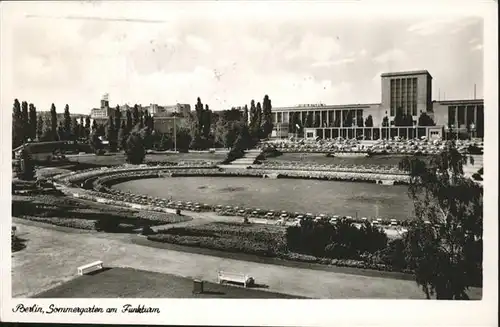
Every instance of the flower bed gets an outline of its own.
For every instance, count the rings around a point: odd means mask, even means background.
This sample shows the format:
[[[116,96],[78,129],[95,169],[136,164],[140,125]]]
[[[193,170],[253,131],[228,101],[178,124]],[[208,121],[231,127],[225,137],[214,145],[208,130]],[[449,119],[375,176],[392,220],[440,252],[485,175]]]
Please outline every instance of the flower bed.
[[[58,226],[71,228],[87,230],[94,230],[95,220],[72,219],[57,217],[49,217],[27,216],[23,216],[18,218],[20,218],[32,221],[40,222]]]
[[[167,230],[159,231],[157,234],[148,236],[148,240],[159,242],[211,249],[230,252],[244,253],[270,257],[276,257],[287,260],[328,265],[365,269],[372,269],[382,271],[399,271],[410,272],[402,268],[393,266],[383,261],[385,260],[378,255],[365,256],[360,260],[323,258],[305,254],[288,251],[284,234],[284,229],[267,226],[221,223],[214,223],[200,226],[194,226],[186,228],[172,228]],[[390,243],[387,247],[388,251],[393,248]]]
[[[188,221],[193,218],[162,212],[136,211],[124,208],[117,208],[104,205],[83,203],[79,201],[66,197],[44,195],[46,196],[26,197],[13,197],[12,206],[12,210],[13,216],[30,220],[39,221],[61,226],[84,229],[93,229],[95,221],[106,219],[118,221],[120,223],[139,226],[148,225],[158,225]]]
[[[447,141],[443,140],[411,139],[407,140],[397,138],[385,140],[378,140],[374,143],[369,145],[355,139],[345,139],[339,138],[337,139],[321,140],[317,141],[307,140],[268,142],[262,145],[263,150],[273,148],[282,152],[291,153],[298,153],[302,152],[309,153],[325,153],[341,151],[345,152],[366,151],[373,154],[439,154],[446,146]],[[457,149],[462,153],[482,153],[483,143],[467,140],[456,140]]]
[[[284,249],[284,229],[275,228],[273,229],[268,226],[220,223],[214,223],[205,225],[186,228],[173,228],[161,231],[154,235],[147,236],[149,240],[160,242],[200,247],[231,252],[240,252],[268,256],[276,256],[278,252]]]

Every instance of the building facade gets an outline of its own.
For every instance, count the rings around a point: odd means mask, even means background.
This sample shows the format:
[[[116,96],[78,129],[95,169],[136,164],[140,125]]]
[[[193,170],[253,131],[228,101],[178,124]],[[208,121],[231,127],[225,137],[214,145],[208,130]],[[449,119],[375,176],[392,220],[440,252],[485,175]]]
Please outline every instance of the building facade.
[[[160,106],[156,104],[151,104],[147,106],[138,105],[140,112],[148,111],[154,119],[154,129],[161,133],[167,133],[176,126],[177,127],[183,126],[192,109],[189,104],[177,104],[168,106]],[[105,124],[109,117],[114,115],[115,108],[110,107],[108,98],[105,94],[101,100],[100,108],[95,108],[91,109],[91,124],[95,120],[99,124]],[[126,104],[119,106],[122,121],[126,119],[126,111],[134,108]]]
[[[340,137],[373,139],[399,137],[409,138],[422,137],[442,137],[451,131],[460,133],[461,137],[484,137],[484,101],[481,99],[437,101],[432,101],[432,77],[427,70],[390,73],[381,74],[381,103],[338,105],[329,105],[319,104],[272,108],[272,114],[273,128],[272,137],[285,138],[292,136],[327,139]],[[434,121],[434,126],[419,126],[419,118],[424,113]],[[406,117],[404,125],[397,121],[397,115]]]

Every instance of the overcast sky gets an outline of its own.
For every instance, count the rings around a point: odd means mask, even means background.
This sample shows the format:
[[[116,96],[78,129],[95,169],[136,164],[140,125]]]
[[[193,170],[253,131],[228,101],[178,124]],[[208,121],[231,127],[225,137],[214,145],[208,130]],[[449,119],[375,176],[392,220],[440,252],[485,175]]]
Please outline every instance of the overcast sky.
[[[261,101],[265,94],[269,94],[274,107],[310,103],[340,104],[381,102],[380,73],[402,70],[427,69],[433,77],[433,98],[438,100],[438,89],[441,89],[441,99],[473,98],[473,84],[477,83],[477,98],[483,97],[483,25],[481,17],[437,15],[371,16],[325,13],[325,7],[309,5],[278,11],[276,6],[269,8],[249,4],[236,8],[220,3],[202,5],[192,2],[184,4],[147,2],[140,4],[112,2],[106,3],[75,2],[50,5],[18,2],[21,9],[12,9],[8,29],[3,30],[2,58],[11,58],[10,74],[2,93],[2,103],[12,103],[14,98],[34,103],[39,110],[48,110],[53,101],[60,112],[67,102],[74,113],[88,113],[90,108],[99,106],[100,97],[108,92],[111,105],[129,103],[156,104],[195,103],[198,96],[214,110],[247,104],[252,100]]]

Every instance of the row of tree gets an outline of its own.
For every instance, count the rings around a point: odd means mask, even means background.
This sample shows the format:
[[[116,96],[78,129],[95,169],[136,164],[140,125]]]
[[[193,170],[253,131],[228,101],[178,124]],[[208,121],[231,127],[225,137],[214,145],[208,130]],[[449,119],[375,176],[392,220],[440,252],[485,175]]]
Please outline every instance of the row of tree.
[[[140,135],[145,149],[153,148],[162,150],[175,147],[178,151],[185,151],[189,149],[201,150],[213,147],[222,147],[231,148],[237,143],[239,147],[248,148],[254,145],[262,138],[267,138],[273,129],[271,112],[272,106],[270,98],[266,95],[263,101],[263,105],[252,100],[250,106],[250,111],[246,105],[242,110],[234,108],[216,112],[212,112],[207,104],[203,104],[200,98],[197,99],[194,112],[180,120],[180,124],[172,125],[167,132],[161,133],[154,130],[154,118],[146,111],[141,111],[137,105],[123,114],[118,106],[112,111],[104,124],[100,124],[94,120],[91,130],[90,143],[96,152],[102,151],[102,136],[107,140],[111,151],[122,150],[127,151],[127,142],[133,131]]]
[[[23,101],[21,104],[18,99],[15,99],[13,107],[12,133],[12,146],[14,148],[29,141],[49,141],[68,140],[87,139],[90,133],[90,117],[86,117],[80,116],[79,122],[76,116],[72,117],[69,111],[69,107],[66,103],[62,121],[58,121],[58,116],[55,105],[52,104],[48,116],[41,112],[37,114],[37,109],[34,104]]]

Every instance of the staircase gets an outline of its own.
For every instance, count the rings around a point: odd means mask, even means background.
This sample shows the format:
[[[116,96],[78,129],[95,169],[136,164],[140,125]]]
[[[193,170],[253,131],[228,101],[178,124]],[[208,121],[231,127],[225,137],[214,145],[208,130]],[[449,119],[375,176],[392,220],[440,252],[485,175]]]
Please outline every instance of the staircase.
[[[245,151],[245,152],[242,158],[237,159],[233,161],[226,165],[219,165],[220,168],[232,169],[246,169],[250,167],[254,164],[257,158],[261,153],[261,149],[252,149]]]

